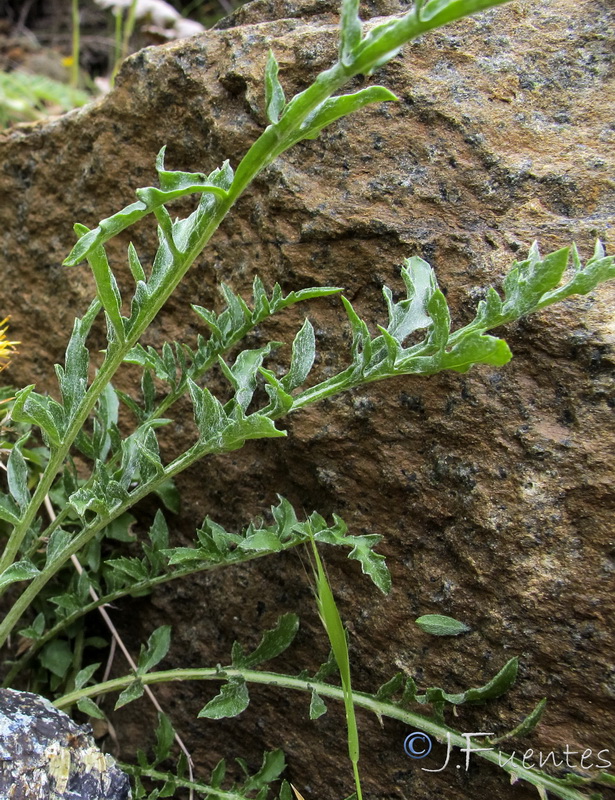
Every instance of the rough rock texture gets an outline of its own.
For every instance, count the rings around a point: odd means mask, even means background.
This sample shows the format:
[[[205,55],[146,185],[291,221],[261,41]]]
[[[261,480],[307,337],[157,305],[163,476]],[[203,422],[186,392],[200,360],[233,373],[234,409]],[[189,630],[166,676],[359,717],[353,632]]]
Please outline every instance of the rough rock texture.
[[[179,543],[207,512],[226,525],[240,524],[284,494],[300,509],[341,513],[355,533],[380,533],[393,577],[393,594],[383,598],[344,556],[329,555],[330,573],[350,631],[356,688],[374,689],[398,668],[416,676],[419,683],[457,690],[486,681],[512,654],[522,656],[519,686],[502,701],[461,715],[454,722],[463,731],[499,731],[516,722],[545,695],[551,699],[544,721],[529,741],[510,744],[516,751],[615,750],[615,679],[613,625],[613,322],[613,285],[509,327],[505,334],[517,358],[507,367],[424,379],[404,378],[334,399],[288,421],[289,440],[253,444],[183,475],[184,509],[172,528]],[[398,270],[403,258],[419,254],[432,263],[460,322],[470,316],[480,286],[498,282],[505,268],[537,238],[545,252],[576,240],[585,259],[598,235],[613,248],[613,49],[607,35],[615,16],[609,0],[524,0],[422,37],[376,77],[399,96],[400,103],[365,110],[284,156],[248,191],[148,336],[153,346],[175,337],[191,341],[199,327],[187,312],[188,302],[213,303],[219,278],[246,292],[255,272],[287,289],[326,283],[341,286],[363,315],[375,323],[383,320],[382,282],[399,287]],[[3,256],[3,311],[13,315],[12,336],[23,340],[22,353],[4,378],[53,390],[51,362],[60,357],[74,313],[84,310],[93,286],[84,268],[67,272],[59,264],[72,243],[71,222],[94,224],[133,199],[132,189],[154,180],[154,155],[165,142],[171,168],[209,171],[228,158],[235,164],[264,125],[262,76],[269,46],[275,48],[287,94],[302,87],[335,56],[335,9],[326,2],[288,2],[254,2],[206,36],[134,55],[121,72],[116,91],[102,102],[45,125],[23,127],[0,137],[0,232]],[[300,556],[294,553],[166,588],[118,608],[116,619],[133,637],[169,620],[174,626],[174,646],[165,664],[181,666],[226,663],[233,638],[249,644],[284,611],[298,611],[304,621],[297,644],[282,663],[293,671],[318,664],[327,651]],[[252,706],[237,720],[220,723],[193,720],[213,688],[176,684],[158,692],[200,765],[212,765],[220,755],[242,755],[256,767],[262,749],[283,746],[289,755],[289,777],[306,797],[344,797],[351,789],[342,714],[331,712],[310,724],[305,698],[254,689]],[[490,794],[512,800],[533,796],[486,764],[428,774],[403,754],[404,727],[360,716],[367,797],[466,800]],[[348,337],[337,300],[312,307],[323,369],[343,364]],[[445,613],[469,623],[473,632],[454,639],[435,639],[417,629],[412,620],[424,613]],[[251,341],[289,340],[301,322],[301,309],[258,331]],[[127,751],[146,734],[131,705],[114,720]],[[168,452],[189,441],[188,405],[179,409]],[[132,235],[144,262],[154,253],[152,230],[143,224]],[[397,10],[389,0],[365,9],[365,17]],[[424,764],[435,770],[442,762],[439,754]],[[123,251],[115,244],[110,250],[121,264]]]
[[[50,702],[35,694],[4,689],[0,689],[0,796],[6,800],[129,800],[131,795],[128,777],[119,770],[111,756],[102,754],[95,745],[88,727],[75,724],[68,715],[52,706]]]

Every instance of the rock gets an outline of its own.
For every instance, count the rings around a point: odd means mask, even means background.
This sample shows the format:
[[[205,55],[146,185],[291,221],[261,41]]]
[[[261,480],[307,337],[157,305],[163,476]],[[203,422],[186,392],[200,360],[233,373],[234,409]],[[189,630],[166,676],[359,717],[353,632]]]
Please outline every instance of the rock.
[[[439,685],[453,692],[486,682],[513,654],[522,657],[518,686],[506,699],[476,710],[463,709],[452,724],[464,731],[512,728],[545,695],[550,700],[544,721],[532,738],[509,747],[543,753],[608,749],[607,732],[615,729],[613,598],[613,301],[613,285],[534,316],[503,331],[516,357],[508,367],[422,379],[406,377],[332,399],[288,420],[289,440],[258,443],[197,466],[179,479],[185,500],[181,516],[172,520],[174,543],[185,543],[206,513],[230,528],[267,509],[280,491],[301,511],[339,512],[354,533],[379,533],[393,576],[392,596],[383,598],[342,554],[324,552],[350,638],[356,688],[373,691],[397,670],[415,675],[421,687]],[[577,240],[584,260],[598,235],[613,249],[613,56],[607,37],[615,12],[608,0],[522,0],[422,37],[373,78],[397,93],[400,103],[367,109],[287,153],[261,176],[236,207],[147,336],[152,346],[174,339],[192,342],[200,327],[187,311],[190,301],[206,306],[219,302],[215,285],[222,279],[247,296],[254,273],[286,290],[317,284],[343,285],[349,298],[372,325],[384,321],[383,282],[400,289],[399,267],[406,256],[421,255],[433,264],[459,324],[469,318],[485,284],[499,284],[504,272],[537,238],[544,253]],[[22,341],[21,352],[2,379],[56,391],[51,364],[60,357],[74,316],[88,304],[93,286],[86,269],[63,270],[60,263],[72,244],[72,221],[93,225],[134,199],[134,189],[154,181],[154,155],[166,142],[168,167],[209,172],[228,157],[234,166],[263,128],[263,73],[270,45],[275,50],[288,97],[331,63],[336,51],[335,6],[321,1],[265,0],[240,10],[220,28],[190,40],[140,52],[127,61],[109,98],[46,125],[25,126],[1,136],[0,209],[4,314],[12,313],[11,337]],[[174,643],[167,665],[196,666],[227,663],[233,639],[252,645],[283,611],[300,612],[303,629],[281,666],[293,672],[316,666],[328,654],[308,583],[296,553],[161,587],[152,597],[120,605],[115,618],[130,639],[158,624],[173,623]],[[288,753],[289,777],[305,797],[348,795],[352,781],[346,759],[343,713],[331,712],[310,724],[306,700],[286,693],[253,691],[253,705],[233,723],[193,722],[209,694],[199,685],[175,685],[160,696],[200,766],[237,754],[258,765],[262,749],[283,746]],[[490,794],[509,800],[526,796],[496,769],[482,764],[430,774],[403,755],[404,727],[360,716],[363,774],[370,797],[464,800]],[[308,312],[316,328],[321,373],[345,365],[349,334],[338,301],[324,301],[283,316],[255,332],[250,343],[259,347],[269,338],[289,342]],[[417,628],[412,620],[429,612],[453,616],[473,629],[463,637],[435,639]],[[115,719],[125,748],[142,747],[147,706],[136,716],[131,705]],[[190,406],[178,406],[172,432],[161,433],[167,458],[191,442]],[[109,248],[125,296],[131,286],[124,237]],[[142,224],[130,234],[144,262],[150,262],[155,246],[153,227]],[[138,393],[134,373],[124,373],[119,385]],[[434,770],[443,763],[438,754],[424,765]],[[389,0],[372,13],[394,11]]]
[[[88,727],[75,724],[68,715],[57,709],[48,701],[36,694],[0,688],[0,797],[10,800],[129,800],[131,795],[128,777],[118,768],[110,755],[102,753],[95,745]]]

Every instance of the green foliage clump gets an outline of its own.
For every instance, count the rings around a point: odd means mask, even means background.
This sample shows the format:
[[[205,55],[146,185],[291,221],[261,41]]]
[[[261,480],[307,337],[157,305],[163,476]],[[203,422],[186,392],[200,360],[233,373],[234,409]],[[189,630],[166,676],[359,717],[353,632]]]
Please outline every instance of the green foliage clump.
[[[0,127],[7,127],[13,123],[33,121],[45,118],[51,114],[59,114],[84,105],[91,100],[91,96],[83,91],[43,75],[32,74],[20,71],[6,72],[0,71]]]

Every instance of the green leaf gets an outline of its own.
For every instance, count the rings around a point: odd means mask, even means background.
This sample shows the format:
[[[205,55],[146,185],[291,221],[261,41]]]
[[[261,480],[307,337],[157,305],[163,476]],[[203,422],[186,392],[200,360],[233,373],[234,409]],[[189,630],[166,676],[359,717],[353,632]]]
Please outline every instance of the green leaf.
[[[380,86],[371,86],[351,94],[330,98],[322,102],[306,119],[300,128],[296,139],[316,139],[323,128],[335,121],[352,113],[370,104],[398,100],[394,94],[384,87]]]
[[[31,580],[41,574],[40,572],[32,562],[25,559],[14,563],[0,574],[0,589],[12,583],[27,580]]]
[[[102,245],[91,249],[87,257],[88,262],[91,268],[96,283],[98,296],[103,306],[115,334],[116,339],[121,343],[125,338],[124,325],[121,314],[122,301],[118,286],[109,264],[105,251]]]
[[[368,575],[374,583],[384,594],[388,594],[391,589],[391,578],[383,555],[373,552],[373,548],[382,538],[377,535],[367,535],[365,536],[357,536],[347,537],[349,542],[354,545],[348,557],[359,561],[364,574]]]
[[[40,639],[45,629],[45,616],[43,612],[39,612],[30,626],[19,631],[20,636],[31,639],[35,641]]]
[[[279,430],[275,426],[275,422],[262,414],[256,412],[248,416],[234,422],[225,429],[222,436],[222,448],[228,451],[241,448],[246,440],[253,439],[286,437],[286,431]]]
[[[8,486],[10,492],[20,509],[24,510],[30,502],[30,493],[28,489],[28,471],[26,462],[22,454],[19,446],[15,445],[12,449],[8,461],[7,468]]]
[[[387,327],[387,332],[401,344],[413,333],[418,330],[429,327],[432,322],[427,310],[429,302],[437,286],[433,270],[427,262],[417,256],[405,260],[401,273],[407,292],[407,298],[397,303],[393,303],[392,292],[387,286],[383,287],[383,294],[388,307],[389,323]]]
[[[529,714],[514,728],[510,731],[496,738],[490,740],[490,744],[497,744],[511,738],[522,738],[533,732],[540,721],[542,717],[547,704],[547,699],[543,698]]]
[[[219,719],[236,716],[243,712],[247,707],[249,703],[249,696],[245,680],[240,677],[231,677],[227,683],[223,685],[219,694],[215,697],[201,710],[197,716],[201,718]]]
[[[504,287],[506,298],[502,312],[507,316],[519,317],[533,309],[544,293],[558,284],[566,268],[569,256],[569,248],[563,248],[548,255],[542,260],[538,248],[535,243],[530,250],[527,261],[516,262],[504,281]]]
[[[157,485],[154,493],[160,498],[166,509],[174,514],[178,514],[180,511],[180,494],[173,480],[170,478]]]
[[[470,631],[469,626],[450,617],[436,614],[432,614],[419,617],[415,621],[418,626],[425,632],[437,636],[455,636]]]
[[[21,514],[20,510],[17,505],[11,497],[4,494],[0,494],[0,519],[15,525],[19,522]]]
[[[285,105],[285,97],[283,89],[278,79],[279,67],[278,63],[272,51],[270,49],[265,72],[265,105],[267,118],[269,122],[273,124],[277,123]]]
[[[496,366],[503,366],[512,358],[512,354],[506,342],[498,338],[474,332],[460,339],[458,343],[443,354],[439,365],[441,369],[451,369],[461,373],[469,370],[471,366],[481,363]]]
[[[327,706],[315,689],[312,688],[311,698],[309,712],[309,718],[313,720],[317,719],[327,712]]]
[[[167,654],[170,646],[171,634],[171,625],[166,625],[158,628],[151,634],[148,640],[147,646],[143,648],[138,661],[138,674],[141,675],[147,673],[163,659]]]
[[[196,193],[208,193],[217,198],[225,198],[232,179],[232,171],[228,162],[208,176],[198,173],[173,172],[164,170],[164,159],[165,147],[158,154],[156,165],[162,189],[147,187],[136,190],[138,200],[110,217],[102,220],[95,229],[82,233],[84,226],[79,226],[78,234],[80,238],[63,263],[67,266],[75,266],[90,256],[91,252],[148,214],[153,213],[165,203],[186,195]]]
[[[59,678],[63,678],[67,673],[72,664],[73,655],[69,644],[66,640],[60,639],[54,639],[44,646],[39,656],[39,659],[43,667]]]
[[[146,275],[141,264],[136,250],[131,241],[128,247],[128,261],[131,273],[136,283],[140,281],[146,283]]]
[[[278,800],[296,800],[295,796],[288,781],[284,780],[281,785],[280,791],[278,796]]]
[[[80,670],[75,677],[74,681],[76,689],[80,689],[87,685],[93,675],[96,671],[101,665],[100,663],[94,663]]]
[[[224,430],[228,426],[229,421],[220,403],[211,393],[206,387],[202,389],[189,378],[188,381],[188,389],[193,403],[195,420],[202,440],[206,440]]]
[[[85,395],[88,383],[89,351],[85,344],[87,336],[94,321],[103,306],[97,298],[91,304],[88,310],[82,319],[75,319],[72,334],[66,350],[64,367],[56,364],[56,370],[64,407],[66,425],[70,424]]]
[[[228,367],[222,359],[218,361],[229,381],[235,390],[234,399],[244,413],[247,409],[252,399],[257,383],[257,377],[264,358],[275,348],[281,345],[277,342],[270,342],[263,348],[242,351],[237,357],[232,367]]]
[[[68,546],[73,538],[74,535],[58,527],[50,536],[46,551],[46,565],[50,565]]]
[[[101,719],[105,719],[105,714],[96,704],[91,698],[85,697],[77,700],[77,708],[86,715],[92,718]]]
[[[117,710],[142,696],[144,692],[144,686],[142,682],[137,679],[130,684],[120,695],[113,709]]]
[[[459,705],[469,702],[480,702],[498,697],[505,693],[515,682],[518,670],[518,657],[509,660],[504,666],[488,683],[481,687],[469,689],[463,693],[451,694],[445,692],[439,688],[428,689],[425,694],[416,698],[419,703],[437,703],[445,701],[454,705]]]
[[[239,544],[239,548],[246,551],[278,552],[282,549],[282,545],[276,531],[266,530],[259,530],[254,533],[247,536]]]
[[[51,446],[56,447],[60,444],[61,437],[64,425],[64,410],[61,405],[49,397],[41,395],[33,391],[34,385],[23,388],[16,393],[15,400],[11,410],[11,416],[14,421],[35,424],[42,430]]]
[[[294,639],[299,627],[299,619],[297,615],[289,613],[279,617],[275,628],[265,632],[260,643],[254,651],[242,659],[243,666],[251,668],[276,657],[288,648]]]
[[[339,60],[343,65],[348,66],[353,62],[355,52],[362,39],[362,25],[359,16],[359,0],[342,0],[340,27],[340,37]]]
[[[158,725],[156,731],[155,760],[154,766],[168,757],[175,738],[175,733],[172,725],[167,715],[162,712],[158,712]]]
[[[149,530],[148,535],[152,545],[153,550],[156,552],[168,547],[169,543],[169,532],[167,524],[163,514],[160,510],[157,510],[152,524]]]
[[[221,786],[225,776],[226,770],[226,762],[224,758],[218,762],[213,770],[211,775],[210,782],[211,786],[215,789],[219,789]]]
[[[395,694],[401,690],[404,685],[404,676],[401,672],[395,674],[389,681],[384,684],[377,690],[376,697],[377,700],[384,701],[390,700]]]
[[[105,527],[103,532],[105,538],[120,542],[133,543],[136,541],[136,536],[132,529],[136,521],[135,517],[126,512],[111,521],[111,523]]]
[[[264,753],[262,765],[258,771],[245,782],[243,790],[246,793],[260,789],[273,781],[277,780],[285,768],[285,757],[284,752],[280,749]]]
[[[313,327],[307,318],[302,327],[297,334],[293,342],[291,363],[289,371],[281,382],[283,389],[288,393],[302,384],[306,379],[313,365],[315,357],[315,336]]]

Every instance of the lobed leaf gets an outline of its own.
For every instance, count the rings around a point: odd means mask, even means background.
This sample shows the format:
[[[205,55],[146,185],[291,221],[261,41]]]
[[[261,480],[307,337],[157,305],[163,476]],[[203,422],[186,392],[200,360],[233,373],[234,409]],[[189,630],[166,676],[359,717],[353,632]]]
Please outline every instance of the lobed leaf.
[[[52,448],[59,447],[64,431],[64,408],[52,398],[34,392],[34,385],[30,385],[18,391],[15,396],[15,401],[11,410],[11,416],[14,421],[37,425],[42,432],[47,444]]]
[[[280,748],[276,750],[264,753],[262,764],[259,770],[245,781],[242,791],[246,793],[248,792],[257,791],[273,781],[277,780],[286,766],[284,753]]]
[[[208,176],[198,173],[190,173],[164,170],[164,154],[167,147],[163,147],[157,156],[156,167],[160,181],[161,189],[153,187],[145,187],[136,191],[138,200],[110,217],[103,219],[95,229],[88,230],[81,226],[77,229],[79,239],[64,262],[64,266],[75,266],[89,257],[94,250],[104,245],[107,241],[134,224],[149,213],[154,213],[166,203],[183,196],[195,193],[208,193],[219,199],[226,199],[232,180],[232,171],[228,162]]]

